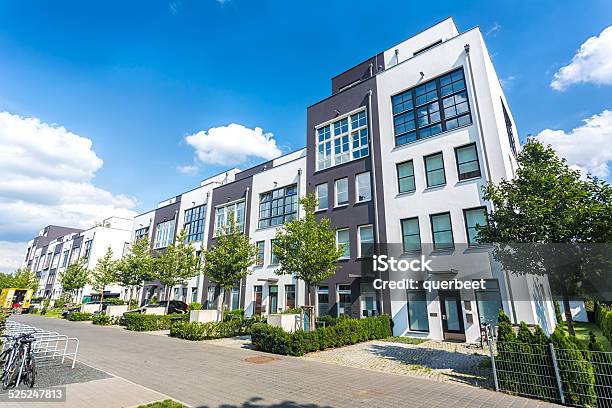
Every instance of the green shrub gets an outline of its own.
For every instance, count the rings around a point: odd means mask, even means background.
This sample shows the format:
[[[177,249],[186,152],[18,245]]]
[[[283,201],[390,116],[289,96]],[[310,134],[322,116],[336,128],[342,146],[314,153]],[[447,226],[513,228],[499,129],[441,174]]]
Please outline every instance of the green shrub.
[[[184,408],[186,407],[182,404],[169,399],[165,400],[138,406],[138,408]]]
[[[251,327],[256,321],[255,319],[237,318],[229,321],[200,323],[196,322],[181,322],[173,325],[170,329],[170,336],[190,340],[199,340],[214,339],[238,336],[247,335],[251,333]]]
[[[92,320],[92,323],[96,325],[109,325],[114,324],[116,319],[112,318],[109,316],[105,314],[100,314],[95,316],[94,316]]]
[[[68,315],[66,319],[70,321],[90,321],[94,318],[92,313],[85,312],[75,311],[68,314]]]
[[[202,310],[202,304],[198,302],[192,302],[188,305],[188,309],[191,310]]]
[[[223,319],[224,321],[228,321],[237,318],[244,318],[245,313],[244,309],[236,309],[232,310],[226,311],[224,313]]]
[[[43,307],[40,312],[41,315],[46,315],[47,311],[47,307]]]
[[[119,298],[106,298],[105,297],[104,302],[113,305],[125,305],[126,303],[127,302]]]
[[[557,299],[553,299],[553,302],[555,314],[557,325],[564,327],[565,325],[562,314],[560,309],[560,305]]]
[[[176,317],[180,317],[182,321],[188,321],[190,315],[184,314],[156,315],[151,315],[136,313],[125,313],[120,322],[121,325],[125,326],[127,330],[136,331],[148,331],[165,330],[170,329],[172,323],[172,319]]]
[[[612,310],[606,307],[596,303],[594,309],[595,307],[595,319],[596,323],[602,331],[605,336],[612,342]]]
[[[390,321],[390,317],[386,315],[359,319],[346,318],[337,320],[335,325],[323,328],[319,328],[310,332],[299,330],[293,333],[286,333],[282,328],[260,323],[254,324],[251,329],[251,336],[252,342],[259,350],[278,354],[300,356],[309,352],[344,346],[371,340],[389,338],[392,333]]]
[[[281,312],[281,314],[301,314],[302,309],[298,307],[293,307],[295,308],[289,308]]]
[[[590,351],[594,351],[603,352],[604,350],[603,344],[599,341],[596,335],[591,331],[589,331],[589,339],[588,350]]]

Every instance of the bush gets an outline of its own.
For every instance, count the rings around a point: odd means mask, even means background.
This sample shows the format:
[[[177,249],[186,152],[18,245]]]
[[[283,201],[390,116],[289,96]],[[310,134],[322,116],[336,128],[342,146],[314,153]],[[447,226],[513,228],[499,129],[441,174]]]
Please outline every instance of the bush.
[[[165,330],[170,329],[172,323],[172,319],[176,317],[180,317],[182,321],[188,321],[190,315],[186,314],[155,315],[149,315],[137,313],[125,313],[122,318],[120,324],[126,327],[127,330],[136,331],[148,331]]]
[[[254,319],[237,318],[229,321],[200,323],[196,322],[181,322],[173,325],[170,330],[170,336],[189,340],[199,340],[214,339],[238,336],[247,335],[251,333],[251,326],[257,321]]]
[[[298,307],[293,307],[295,308],[289,308],[281,312],[281,314],[301,314],[302,309]]]
[[[94,316],[92,320],[92,323],[96,325],[110,325],[115,323],[116,319],[109,316],[105,314],[101,314]]]
[[[104,302],[113,305],[125,305],[126,303],[125,301],[119,298],[106,298],[102,301]]]
[[[594,351],[603,352],[604,350],[603,344],[599,341],[596,335],[591,331],[589,331],[589,339],[588,350],[590,351]]]
[[[184,408],[186,407],[182,404],[169,399],[161,401],[160,401],[138,406],[138,408]]]
[[[76,311],[69,313],[66,319],[70,321],[91,321],[93,318],[93,314],[91,313]]]
[[[596,303],[594,307],[595,309],[595,319],[596,323],[606,337],[612,342],[612,310],[606,307]]]
[[[390,337],[392,333],[390,321],[390,317],[386,315],[359,319],[344,318],[337,320],[335,325],[323,328],[319,328],[310,332],[299,330],[293,333],[286,333],[282,328],[260,323],[254,324],[251,329],[252,342],[259,350],[277,354],[301,356],[309,352],[344,346],[366,341]]]
[[[235,310],[225,311],[224,314],[223,319],[224,321],[228,321],[237,318],[244,318],[245,313],[244,309],[233,309]]]
[[[188,309],[191,310],[202,310],[202,304],[198,302],[192,302],[188,305]]]

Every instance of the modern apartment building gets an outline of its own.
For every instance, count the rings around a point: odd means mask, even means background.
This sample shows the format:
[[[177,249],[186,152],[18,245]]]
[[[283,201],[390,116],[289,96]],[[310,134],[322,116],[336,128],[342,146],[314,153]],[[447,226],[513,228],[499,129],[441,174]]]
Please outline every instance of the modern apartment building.
[[[274,273],[278,267],[272,251],[276,230],[288,220],[301,217],[298,199],[311,191],[318,197],[318,217],[329,217],[338,242],[346,247],[336,274],[312,289],[318,315],[363,317],[386,313],[394,319],[394,334],[473,342],[480,337],[480,323],[494,321],[501,306],[514,322],[522,320],[551,331],[555,322],[548,281],[534,276],[514,277],[493,260],[490,246],[477,245],[477,227],[494,208],[481,198],[484,184],[514,178],[520,146],[516,127],[479,27],[460,33],[451,17],[331,78],[331,95],[307,108],[306,148],[244,170],[233,169],[202,181],[199,187],[163,201],[153,210],[136,216],[127,235],[115,235],[119,245],[148,236],[153,251],[161,251],[174,243],[177,232],[184,228],[197,252],[212,246],[232,213],[259,253],[251,274],[224,296],[227,309],[244,308],[248,316],[274,313],[305,304],[307,294],[304,284],[293,277]],[[51,271],[60,268],[53,260],[67,249],[85,247],[91,232],[48,227],[47,234],[32,241],[25,263],[41,273],[45,295],[57,296]],[[172,289],[173,299],[202,302],[206,308],[215,308],[220,290],[207,276],[199,275]],[[372,270],[373,254],[383,254],[407,260],[431,258],[433,270],[411,274]],[[485,280],[487,289],[425,290],[422,283],[450,279],[469,281]],[[417,286],[407,291],[376,287],[377,279],[397,281],[406,278],[415,279]],[[153,296],[163,298],[160,282],[146,282],[141,296],[144,303]]]

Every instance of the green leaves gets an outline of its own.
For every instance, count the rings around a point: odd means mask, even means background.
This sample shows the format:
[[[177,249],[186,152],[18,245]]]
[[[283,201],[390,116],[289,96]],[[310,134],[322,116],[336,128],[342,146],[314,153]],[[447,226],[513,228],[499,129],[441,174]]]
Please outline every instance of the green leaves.
[[[136,287],[141,285],[143,281],[150,280],[154,273],[154,261],[150,251],[150,245],[147,237],[135,242],[131,245],[130,252],[123,257],[119,262],[117,266],[117,282],[122,285],[128,287]]]
[[[162,254],[154,260],[155,272],[154,277],[164,284],[168,289],[180,283],[193,277],[197,274],[198,262],[198,258],[193,247],[190,243],[186,243],[186,231],[182,230],[177,236],[175,240],[175,244],[168,246]]]
[[[330,220],[325,217],[318,222],[315,215],[316,197],[312,193],[300,199],[300,204],[304,207],[305,215],[301,218],[291,220],[282,228],[277,231],[273,250],[279,261],[280,267],[275,273],[293,275],[305,282],[308,286],[319,283],[335,274],[339,267],[338,261],[344,252],[343,248],[337,248],[336,243],[335,231],[330,228]]]
[[[83,260],[78,260],[80,261],[70,264],[64,271],[60,271],[59,277],[63,292],[69,293],[73,293],[84,287],[85,285],[89,283],[89,273],[87,269]]]
[[[109,285],[117,281],[117,271],[118,261],[113,259],[113,252],[109,245],[104,256],[98,260],[95,268],[92,273],[92,279],[91,283],[94,289],[103,293],[105,288]]]

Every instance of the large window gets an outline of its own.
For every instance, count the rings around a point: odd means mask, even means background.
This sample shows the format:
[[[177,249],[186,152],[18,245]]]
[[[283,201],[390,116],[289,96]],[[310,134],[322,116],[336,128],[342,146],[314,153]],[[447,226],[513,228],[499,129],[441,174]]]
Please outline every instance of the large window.
[[[320,316],[329,315],[329,286],[319,286],[317,289],[317,315]]]
[[[394,131],[396,147],[420,139],[436,135],[444,131],[471,124],[471,118],[467,96],[463,69],[459,69],[403,92],[392,97],[392,106],[394,118]]]
[[[414,191],[416,188],[415,183],[414,168],[413,161],[409,159],[409,161],[397,164],[398,189],[399,193],[405,193]]]
[[[358,227],[359,251],[358,257],[369,257],[373,255],[374,251],[374,240],[373,225],[364,225]]]
[[[236,310],[240,308],[240,288],[241,287],[237,286],[232,288],[231,293],[231,310]]]
[[[485,290],[476,290],[475,293],[478,313],[480,324],[489,323],[494,326],[498,324],[498,316],[500,309],[503,309],[502,304],[498,279],[490,279],[485,281]]]
[[[348,182],[348,178],[343,178],[335,181],[335,206],[341,206],[349,204]]]
[[[421,244],[419,224],[418,217],[413,217],[415,218],[410,218],[401,220],[402,237],[403,247],[403,252],[412,252],[421,250]]]
[[[327,183],[323,183],[316,186],[315,192],[317,203],[317,210],[324,210],[328,208],[328,185]]]
[[[442,213],[430,216],[434,249],[452,249],[454,246],[453,236],[451,222],[450,213]]]
[[[352,300],[351,289],[350,285],[346,284],[337,285],[338,303],[338,316],[346,315],[347,316],[352,316]]]
[[[503,113],[506,126],[509,143],[512,151],[515,157],[517,156],[517,150],[515,140],[513,135],[513,131],[512,122],[505,106],[502,99],[502,101],[501,101]]]
[[[409,329],[412,331],[429,332],[428,318],[426,293],[423,289],[418,291],[408,291],[407,294],[408,307]]]
[[[241,200],[222,206],[216,208],[215,225],[214,235],[217,236],[223,233],[223,232],[229,225],[231,213],[232,215],[233,213],[238,229],[244,232],[245,214],[245,200]]]
[[[366,111],[363,110],[357,113],[337,119],[333,123],[317,128],[316,132],[317,142],[317,159],[316,166],[317,170],[322,170],[340,164],[367,156],[369,154],[367,120]]]
[[[297,184],[294,185],[283,187],[260,195],[259,214],[259,222],[258,227],[263,228],[280,225],[297,217],[298,208],[297,191]]]
[[[455,154],[457,162],[458,180],[464,180],[472,178],[480,177],[481,175],[478,158],[477,156],[476,145],[472,144],[456,148],[455,149]]]
[[[471,209],[464,210],[464,214],[466,227],[468,244],[471,245],[475,245],[479,243],[478,236],[478,226],[485,226],[487,221],[486,222],[487,212],[486,207],[479,207]]]
[[[149,226],[147,226],[136,230],[135,233],[135,241],[139,241],[143,239],[148,236],[149,230]]]
[[[88,262],[90,257],[93,240],[91,239],[84,242],[84,253],[83,258],[85,262]]]
[[[265,241],[259,241],[256,243],[257,249],[256,262],[256,266],[263,266],[264,264],[265,250]]]
[[[286,309],[295,308],[296,304],[296,288],[294,284],[289,284],[291,285],[285,285],[285,307]]]
[[[186,210],[185,209],[184,224],[184,228],[187,234],[186,242],[202,241],[204,237],[204,233],[206,216],[206,212],[207,206],[205,204]]]
[[[337,246],[339,250],[341,247],[345,248],[341,259],[350,259],[350,246],[349,233],[349,229],[338,229],[336,232],[336,236]]]
[[[69,250],[65,250],[63,253],[62,265],[60,266],[65,267],[68,265],[69,255]]]
[[[174,238],[175,220],[171,219],[157,224],[155,241],[154,244],[154,249],[164,248],[168,246],[172,243]]]
[[[427,156],[424,158],[426,174],[427,187],[434,187],[446,184],[445,172],[444,168],[443,155],[442,153],[437,153],[432,155]]]
[[[270,249],[271,254],[270,257],[270,265],[278,265],[279,263],[279,261],[277,256],[275,253],[276,240],[274,239],[271,240]]]
[[[364,172],[366,173],[357,174],[355,179],[356,181],[356,202],[370,201],[372,197],[370,172]]]

